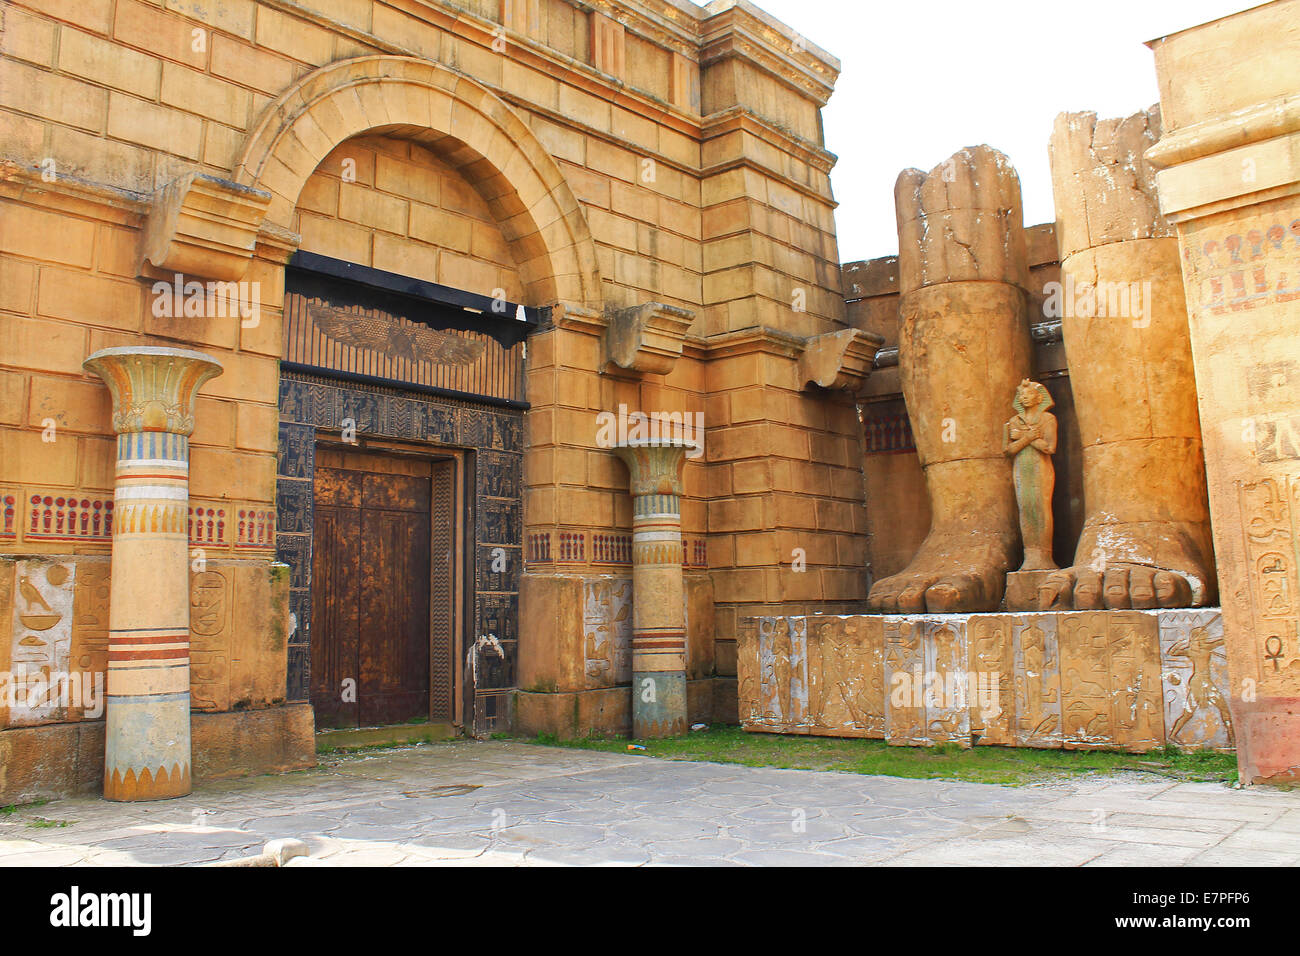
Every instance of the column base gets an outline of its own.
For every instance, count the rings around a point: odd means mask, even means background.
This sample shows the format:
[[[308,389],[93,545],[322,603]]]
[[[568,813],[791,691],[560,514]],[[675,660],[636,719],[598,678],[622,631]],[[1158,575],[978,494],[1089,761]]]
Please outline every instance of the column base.
[[[121,802],[144,801],[168,799],[189,795],[192,791],[191,769],[189,763],[176,764],[169,770],[160,766],[156,774],[146,768],[137,776],[133,770],[128,770],[124,777],[118,769],[105,775],[103,796],[107,800]]]
[[[1260,699],[1254,702],[1232,701],[1240,779],[1244,784],[1300,784],[1300,697]]]
[[[680,736],[688,731],[686,678],[684,672],[634,672],[632,686],[633,738],[646,739]]]

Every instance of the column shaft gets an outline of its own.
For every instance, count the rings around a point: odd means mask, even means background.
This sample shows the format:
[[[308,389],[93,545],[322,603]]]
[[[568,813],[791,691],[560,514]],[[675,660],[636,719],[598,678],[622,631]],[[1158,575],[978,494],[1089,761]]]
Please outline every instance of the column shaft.
[[[174,349],[142,347],[103,350],[89,357],[84,365],[105,380],[114,398],[113,425],[118,432],[109,624],[104,795],[110,800],[144,800],[183,796],[191,791],[190,685],[189,664],[188,459],[194,397],[201,383],[222,372],[218,362],[200,353]]]

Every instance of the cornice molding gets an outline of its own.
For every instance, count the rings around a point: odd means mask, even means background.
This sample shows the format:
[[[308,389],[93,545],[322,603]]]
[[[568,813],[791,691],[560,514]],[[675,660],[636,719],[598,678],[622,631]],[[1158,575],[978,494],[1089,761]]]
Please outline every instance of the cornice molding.
[[[1224,116],[1218,116],[1165,134],[1144,153],[1146,160],[1158,169],[1164,169],[1209,155],[1260,142],[1300,131],[1300,93],[1277,98]]]
[[[702,24],[700,62],[702,68],[729,58],[740,58],[770,75],[788,87],[824,106],[829,99],[840,70],[840,62],[777,21],[756,15],[760,11],[741,0],[737,4],[706,19]]]
[[[737,104],[704,116],[700,124],[700,136],[702,142],[737,131],[747,132],[768,142],[806,164],[828,174],[838,161],[838,156],[816,143],[765,120],[746,108]]]
[[[5,159],[0,161],[0,193],[17,201],[34,202],[45,208],[53,208],[110,222],[139,227],[150,210],[149,195],[61,174],[47,180],[41,168],[29,166]]]
[[[255,252],[259,232],[272,198],[269,192],[202,173],[190,172],[165,186],[154,194],[142,241],[142,270],[146,265],[164,271],[228,281],[240,279],[246,271]]]
[[[695,313],[690,310],[657,302],[648,302],[633,307],[609,310],[609,317],[605,340],[607,361],[622,368],[645,374],[668,374],[682,354],[685,337],[695,318]]]
[[[806,340],[804,351],[799,360],[799,375],[801,383],[829,389],[841,389],[858,390],[870,374],[877,354],[884,342],[884,336],[853,328],[847,328],[812,337]]]

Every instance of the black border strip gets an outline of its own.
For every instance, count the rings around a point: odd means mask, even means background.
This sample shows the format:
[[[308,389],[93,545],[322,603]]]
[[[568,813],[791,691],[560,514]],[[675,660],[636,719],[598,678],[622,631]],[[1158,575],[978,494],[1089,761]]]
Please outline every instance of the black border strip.
[[[439,305],[468,311],[481,321],[518,323],[518,311],[522,306],[529,332],[542,324],[549,309],[525,306],[519,303],[507,302],[504,314],[492,309],[496,300],[489,297],[390,272],[300,250],[294,253],[287,264],[289,268],[312,272],[368,286],[383,291],[411,297]]]

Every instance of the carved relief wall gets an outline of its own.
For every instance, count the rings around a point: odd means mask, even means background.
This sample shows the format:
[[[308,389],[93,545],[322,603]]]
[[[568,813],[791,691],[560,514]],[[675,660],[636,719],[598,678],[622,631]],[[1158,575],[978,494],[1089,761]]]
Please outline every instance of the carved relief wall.
[[[111,566],[108,555],[89,555],[0,559],[0,672],[12,675],[0,688],[0,728],[102,719],[107,663]],[[285,567],[265,561],[206,558],[197,548],[190,576],[191,710],[214,713],[265,708],[283,704],[286,698],[284,644],[289,624],[283,611],[288,583]]]
[[[898,745],[1009,745],[1042,748],[1152,750],[1168,744],[1183,749],[1230,750],[1234,744],[1221,614],[1217,609],[1192,610],[900,616],[751,617],[741,630],[738,653],[741,726],[752,731],[882,739]]]
[[[281,379],[277,555],[289,568],[288,694],[291,701],[307,701],[310,687],[312,496],[317,432],[339,433],[343,420],[351,418],[359,435],[426,443],[433,448],[466,449],[473,452],[472,479],[466,494],[469,504],[465,520],[467,545],[472,551],[472,600],[461,652],[472,690],[472,713],[465,716],[477,734],[506,728],[509,718],[509,692],[515,685],[515,664],[518,639],[518,580],[522,566],[522,411],[372,385],[336,381],[302,373],[285,373]]]

